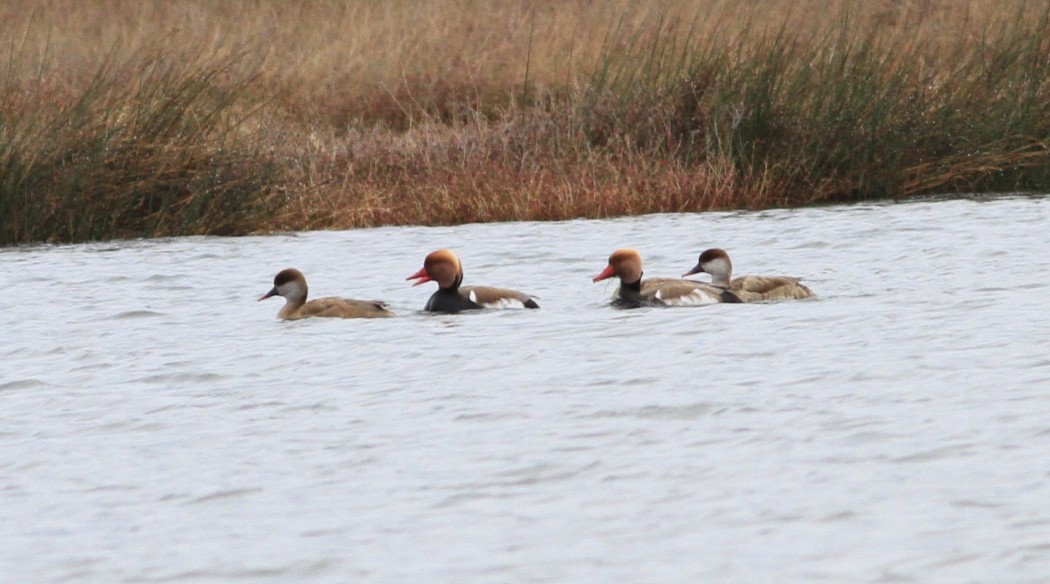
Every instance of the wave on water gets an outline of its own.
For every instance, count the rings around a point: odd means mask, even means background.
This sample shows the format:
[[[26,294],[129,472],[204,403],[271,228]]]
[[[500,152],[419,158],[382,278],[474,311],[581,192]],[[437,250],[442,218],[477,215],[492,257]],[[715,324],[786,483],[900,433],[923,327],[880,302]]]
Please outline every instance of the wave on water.
[[[132,310],[118,313],[107,318],[109,320],[125,320],[160,317],[167,316],[163,313],[147,310]]]
[[[21,379],[0,383],[0,392],[36,388],[49,386],[49,384],[41,380],[29,378],[31,379]]]

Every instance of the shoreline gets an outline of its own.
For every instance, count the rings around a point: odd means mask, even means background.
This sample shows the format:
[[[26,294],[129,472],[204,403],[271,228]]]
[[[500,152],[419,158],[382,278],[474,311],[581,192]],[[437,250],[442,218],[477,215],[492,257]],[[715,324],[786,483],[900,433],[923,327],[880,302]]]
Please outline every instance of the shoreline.
[[[206,234],[224,235],[375,226],[616,217],[651,213],[765,209],[979,192],[1050,192],[1050,8],[982,0],[899,3],[802,2],[761,11],[718,0],[653,4],[614,0],[611,13],[579,1],[549,5],[530,0],[494,5],[464,0],[396,4],[392,9],[320,2],[290,14],[280,1],[260,4],[269,10],[205,3],[143,5],[126,1],[128,18],[115,20],[95,6],[54,2],[39,10],[18,11],[19,2],[0,10],[20,30],[0,92],[0,245]],[[88,23],[124,41],[112,47],[70,23]]]

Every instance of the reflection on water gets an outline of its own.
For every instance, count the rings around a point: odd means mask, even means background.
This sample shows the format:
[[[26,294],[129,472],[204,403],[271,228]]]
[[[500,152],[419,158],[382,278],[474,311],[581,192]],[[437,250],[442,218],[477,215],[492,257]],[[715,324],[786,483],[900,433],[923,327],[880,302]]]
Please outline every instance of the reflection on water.
[[[201,238],[3,250],[0,360],[0,492],[0,574],[21,581],[211,580],[385,582],[1038,581],[1050,572],[1050,316],[1050,198],[1009,198],[751,212],[652,216],[614,220],[359,230],[232,239]],[[800,275],[820,298],[789,303],[616,311],[606,305],[616,284],[590,284],[613,248],[641,249],[647,276],[672,276],[688,270],[704,247],[726,247],[739,273]],[[433,288],[403,282],[427,252],[452,246],[463,260],[467,284],[507,285],[537,294],[543,309],[450,316],[419,313]],[[276,321],[277,303],[256,303],[277,270],[290,265],[306,273],[312,294],[385,299],[399,319]]]

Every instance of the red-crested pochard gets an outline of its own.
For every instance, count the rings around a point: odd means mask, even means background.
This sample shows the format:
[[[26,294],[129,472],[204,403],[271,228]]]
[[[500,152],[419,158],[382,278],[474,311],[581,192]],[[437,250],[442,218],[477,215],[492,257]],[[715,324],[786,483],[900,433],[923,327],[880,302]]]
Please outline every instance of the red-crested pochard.
[[[278,313],[278,319],[293,320],[310,317],[363,318],[378,318],[395,316],[382,301],[358,300],[334,297],[328,297],[307,301],[308,287],[304,276],[298,269],[288,268],[281,271],[275,276],[273,288],[257,300],[261,301],[274,296],[283,296],[287,301]]]
[[[800,283],[800,278],[781,276],[744,276],[731,279],[732,265],[728,255],[723,249],[713,248],[701,252],[697,265],[683,275],[684,276],[705,272],[712,276],[712,285],[728,290],[737,296],[744,302],[750,302],[792,299],[801,299],[813,297],[814,293],[808,288]]]
[[[430,253],[425,259],[423,267],[405,280],[417,280],[412,286],[419,285],[429,281],[436,281],[440,288],[429,298],[424,311],[452,313],[473,309],[519,307],[533,309],[540,308],[532,296],[515,290],[480,286],[461,286],[463,275],[462,265],[456,254],[447,248]]]
[[[668,278],[653,278],[642,280],[642,261],[639,253],[633,249],[621,249],[614,252],[609,258],[608,266],[597,276],[593,278],[593,283],[615,276],[619,277],[621,284],[614,295],[612,304],[617,307],[630,308],[645,306],[688,306],[718,303],[737,303],[741,300],[728,291],[699,282],[691,280]]]

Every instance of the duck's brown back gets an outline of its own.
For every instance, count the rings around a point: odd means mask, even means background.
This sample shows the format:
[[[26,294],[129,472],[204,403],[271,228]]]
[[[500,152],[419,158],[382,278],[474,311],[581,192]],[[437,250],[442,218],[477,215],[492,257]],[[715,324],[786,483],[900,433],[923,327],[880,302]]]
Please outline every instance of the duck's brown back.
[[[313,317],[350,318],[382,318],[395,316],[392,312],[388,310],[385,304],[380,301],[360,300],[332,297],[327,297],[309,301],[287,318],[293,319]]]
[[[807,287],[800,283],[800,279],[795,277],[775,276],[742,276],[731,280],[730,290],[745,302],[796,299],[801,299],[813,297],[813,292]]]
[[[519,306],[527,308],[539,308],[531,295],[516,290],[484,286],[464,286],[459,288],[459,292],[463,297],[472,301],[479,305],[489,308],[502,308],[512,306]]]
[[[641,296],[645,299],[662,303],[669,306],[689,306],[722,302],[722,290],[701,282],[675,278],[649,278],[641,281]]]

